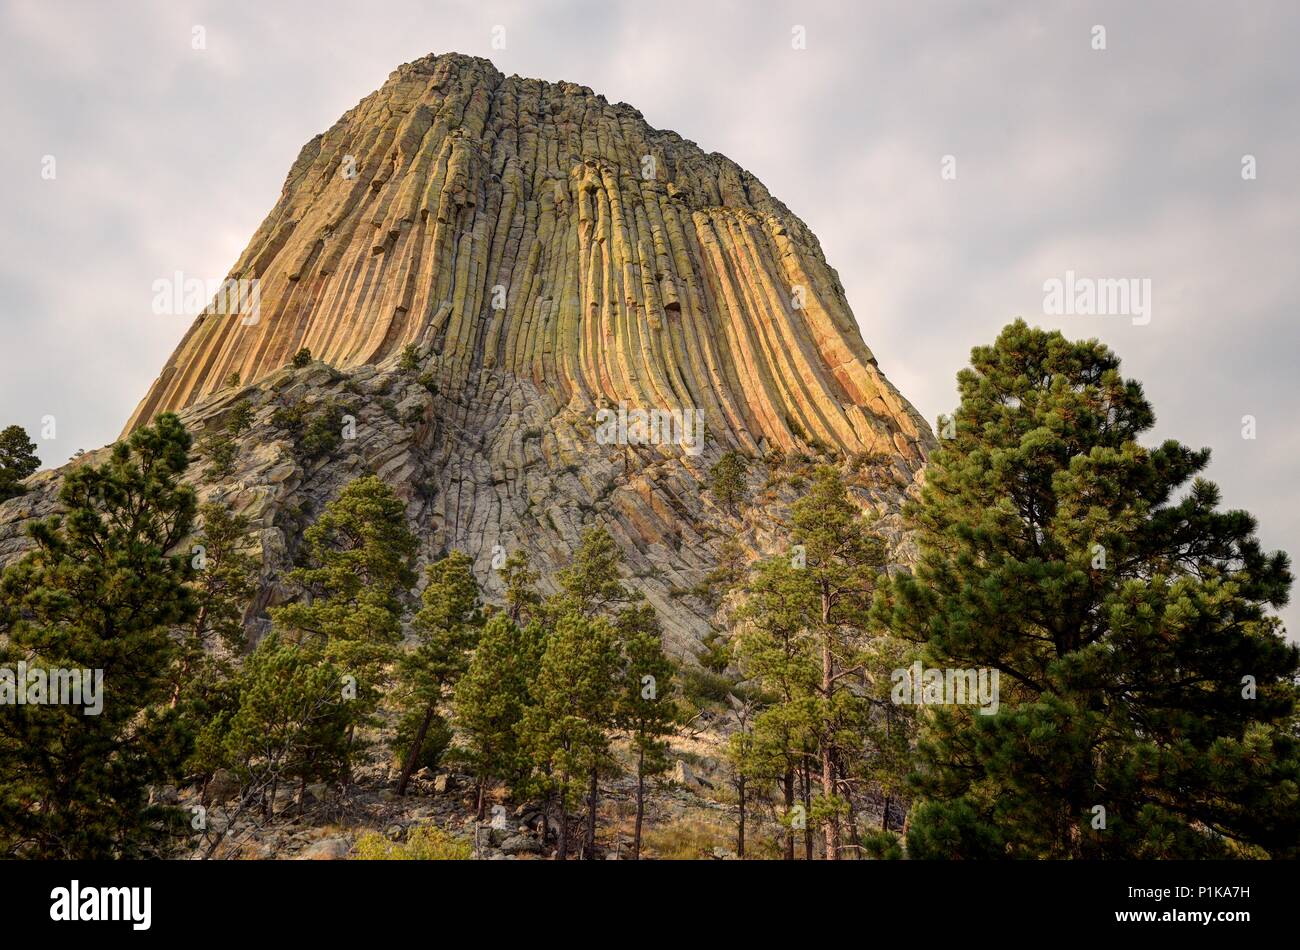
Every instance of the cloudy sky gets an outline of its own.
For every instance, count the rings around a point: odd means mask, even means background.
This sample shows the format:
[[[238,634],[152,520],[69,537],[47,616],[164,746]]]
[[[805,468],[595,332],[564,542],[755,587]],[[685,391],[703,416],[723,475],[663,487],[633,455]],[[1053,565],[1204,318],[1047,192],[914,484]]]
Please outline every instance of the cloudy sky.
[[[300,146],[383,81],[395,66],[430,52],[457,51],[490,57],[503,72],[582,83],[750,169],[817,233],[883,369],[931,421],[955,403],[954,377],[973,345],[991,340],[1012,317],[1107,341],[1145,385],[1160,418],[1155,436],[1211,447],[1226,503],[1258,514],[1264,543],[1300,555],[1297,298],[1300,251],[1300,7],[1288,0],[1129,2],[674,2],[245,2],[4,0],[0,13],[0,425],[17,422],[36,435],[45,415],[56,417],[56,439],[38,441],[47,465],[113,440],[189,322],[151,313],[152,282],[175,272],[222,278],[273,203]],[[1044,314],[1044,281],[1075,275],[1151,281],[1151,318]],[[1256,439],[1241,437],[1246,415],[1255,417]],[[1243,156],[1253,156],[1255,178],[1243,177]],[[195,27],[202,27],[206,49],[194,49]],[[792,48],[801,25],[807,48]]]

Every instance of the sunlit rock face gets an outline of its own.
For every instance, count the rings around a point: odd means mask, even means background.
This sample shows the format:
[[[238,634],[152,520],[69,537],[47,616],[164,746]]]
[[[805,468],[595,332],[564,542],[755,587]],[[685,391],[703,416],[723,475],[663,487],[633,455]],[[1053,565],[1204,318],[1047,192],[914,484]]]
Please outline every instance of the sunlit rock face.
[[[440,355],[436,373],[443,393],[481,392],[511,380],[529,381],[561,405],[584,409],[605,401],[643,407],[693,407],[702,413],[713,435],[754,453],[764,446],[795,450],[804,439],[845,451],[881,451],[919,462],[926,426],[880,372],[814,235],[752,176],[723,156],[706,153],[673,133],[654,130],[629,105],[612,105],[585,87],[503,76],[486,60],[443,54],[408,64],[300,152],[278,201],[230,273],[237,280],[258,280],[257,320],[215,312],[197,320],[134,415],[131,426],[216,393],[233,372],[250,383],[281,367],[302,347],[339,370],[380,362],[410,342]]]
[[[669,640],[685,655],[708,630],[714,609],[697,592],[726,536],[758,555],[789,547],[776,519],[799,491],[799,467],[819,459],[845,465],[861,505],[876,509],[901,561],[909,548],[896,519],[899,501],[912,489],[934,439],[924,421],[881,373],[815,235],[755,178],[729,159],[646,124],[639,112],[575,85],[504,76],[487,61],[448,53],[408,63],[299,153],[276,204],[230,272],[232,283],[257,292],[231,295],[195,321],[126,426],[128,433],[163,411],[178,411],[197,436],[220,430],[231,407],[245,399],[255,408],[253,427],[239,436],[234,472],[201,482],[202,492],[252,516],[264,562],[264,588],[249,617],[285,596],[278,579],[291,562],[303,527],[348,479],[374,470],[406,499],[427,560],[454,546],[472,553],[488,591],[498,590],[494,568],[511,549],[527,548],[548,589],[587,526],[605,525],[625,552],[630,581],[659,608]],[[718,507],[707,490],[709,467],[729,448],[750,458],[751,503],[734,512]],[[312,456],[276,411],[299,407],[309,420],[333,405],[348,429],[336,449]],[[19,550],[18,524],[52,506],[56,474],[38,477],[29,497],[0,509],[0,559]],[[303,347],[315,360],[304,368],[287,366]]]

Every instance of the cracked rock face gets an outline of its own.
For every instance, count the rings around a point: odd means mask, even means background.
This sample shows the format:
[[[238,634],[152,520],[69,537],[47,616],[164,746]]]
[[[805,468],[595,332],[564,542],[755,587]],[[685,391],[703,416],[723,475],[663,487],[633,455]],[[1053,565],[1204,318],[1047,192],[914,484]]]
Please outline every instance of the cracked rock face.
[[[712,609],[691,591],[714,565],[720,540],[732,536],[756,554],[787,547],[775,521],[798,492],[798,458],[855,459],[850,480],[859,502],[880,512],[901,560],[909,547],[897,524],[898,503],[914,484],[934,439],[923,419],[884,377],[862,339],[836,273],[808,228],[744,169],[579,86],[502,76],[488,61],[450,54],[410,62],[301,151],[279,200],[229,274],[257,290],[252,300],[222,301],[196,320],[127,424],[127,433],[163,411],[178,411],[197,436],[220,429],[230,408],[245,399],[255,408],[253,428],[239,436],[233,472],[207,481],[193,473],[201,492],[253,517],[264,564],[262,593],[250,609],[250,622],[285,595],[276,580],[292,560],[302,529],[350,478],[374,471],[406,499],[427,560],[454,546],[472,553],[488,591],[498,590],[493,563],[520,546],[528,549],[547,589],[588,525],[604,524],[625,551],[630,579],[659,608],[673,652],[686,655],[708,630]],[[0,562],[22,550],[22,523],[53,508],[59,472],[34,476],[29,494],[0,506]],[[720,509],[706,489],[708,468],[729,448],[750,457],[751,504],[734,514]],[[332,405],[351,420],[337,448],[307,454],[275,410],[299,408],[308,420]],[[609,429],[620,410],[678,420],[672,439],[656,428]],[[300,370],[285,365],[303,347],[317,360]]]

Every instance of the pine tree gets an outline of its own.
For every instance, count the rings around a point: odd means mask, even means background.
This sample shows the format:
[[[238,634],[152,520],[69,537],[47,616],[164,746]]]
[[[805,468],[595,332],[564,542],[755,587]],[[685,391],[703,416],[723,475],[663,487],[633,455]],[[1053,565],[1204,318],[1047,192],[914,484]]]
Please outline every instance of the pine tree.
[[[518,624],[523,624],[534,618],[540,605],[540,598],[534,587],[539,575],[531,569],[527,552],[521,549],[512,553],[508,556],[501,569],[502,581],[505,588],[506,609],[512,621]]]
[[[243,613],[255,590],[256,560],[243,549],[250,526],[247,517],[232,514],[222,505],[208,502],[197,509],[203,526],[191,547],[191,566],[194,571],[191,587],[196,608],[192,621],[179,629],[180,639],[173,676],[172,705],[177,706],[196,669],[219,653],[237,653],[245,647]]]
[[[224,713],[232,715],[238,705],[237,659],[247,646],[242,616],[256,589],[257,561],[243,549],[250,524],[246,517],[231,514],[224,506],[210,502],[199,507],[202,528],[189,547],[193,579],[190,584],[196,609],[192,619],[172,631],[178,647],[171,665],[170,706],[178,712],[188,756],[179,777],[199,774],[206,780],[220,763],[209,766],[210,753],[199,742],[212,740],[204,735],[210,723]]]
[[[490,780],[502,780],[516,793],[525,793],[533,765],[521,736],[521,725],[526,709],[532,705],[533,685],[541,659],[543,644],[541,625],[533,623],[521,628],[506,613],[496,613],[487,620],[467,669],[456,685],[454,701],[454,722],[464,744],[460,751],[479,780],[480,819],[483,814],[484,788]]]
[[[321,646],[327,658],[356,680],[358,722],[366,721],[377,704],[380,688],[385,682],[384,668],[394,657],[394,648],[401,638],[402,598],[416,580],[411,566],[418,543],[407,524],[404,503],[376,476],[367,476],[351,481],[304,534],[305,565],[289,573],[286,579],[309,595],[311,600],[271,609],[274,626],[299,643]]]
[[[347,695],[345,673],[329,659],[321,645],[284,643],[274,631],[262,640],[246,661],[237,679],[238,703],[233,715],[222,714],[210,724],[199,745],[220,748],[218,763],[231,768],[240,781],[244,803],[260,800],[265,814],[272,818],[278,789],[295,781],[300,791],[310,782],[337,780],[346,774],[349,752],[349,732],[356,722],[356,709]]]
[[[407,343],[403,349],[399,361],[399,369],[406,372],[414,371],[420,367],[421,354],[417,345],[413,343]]]
[[[605,528],[596,527],[586,530],[570,565],[558,573],[559,591],[543,605],[542,612],[552,630],[572,616],[608,620],[616,629],[610,655],[603,658],[617,667],[621,640],[639,634],[660,635],[653,609],[623,584],[619,576],[623,555]],[[600,771],[612,763],[606,752],[608,741],[607,735],[597,752],[588,757],[586,815],[582,853],[587,858],[594,857],[598,805]],[[593,701],[582,713],[592,725],[593,730],[598,726],[607,732],[615,725],[614,699],[618,688],[611,681],[600,705]]]
[[[840,823],[851,804],[841,793],[840,774],[846,747],[852,743],[851,724],[864,716],[862,694],[848,687],[856,680],[861,682],[865,668],[862,653],[867,615],[876,583],[886,564],[885,546],[848,496],[838,471],[828,465],[817,468],[807,494],[792,506],[793,539],[802,547],[807,571],[817,596],[816,612],[809,626],[816,636],[820,665],[820,683],[818,689],[820,798],[816,806],[816,817],[824,828],[827,860],[838,860],[841,844]]]
[[[35,453],[36,447],[22,427],[17,425],[11,425],[0,431],[0,502],[25,493],[21,482],[39,469],[40,461]]]
[[[254,420],[254,411],[248,400],[240,400],[231,410],[226,422],[226,430],[233,436],[237,436],[250,429]]]
[[[424,744],[446,689],[454,686],[466,669],[483,623],[483,615],[479,605],[480,591],[472,570],[472,560],[463,552],[454,550],[427,568],[428,583],[422,594],[423,608],[413,617],[412,626],[420,641],[415,650],[403,656],[399,665],[402,692],[401,705],[409,733],[414,725],[397,790],[397,795],[403,795],[416,763],[427,755]]]
[[[915,751],[918,722],[915,707],[893,702],[893,691],[898,671],[911,668],[919,656],[916,644],[887,634],[871,639],[865,655],[867,678],[865,694],[870,703],[871,713],[861,721],[862,744],[867,751],[864,757],[847,761],[848,770],[878,790],[882,797],[881,832],[888,832],[891,806],[905,803],[909,793],[908,777],[916,765]]]
[[[664,736],[671,731],[675,708],[662,691],[670,687],[673,669],[663,655],[659,628],[653,609],[623,585],[619,575],[622,554],[604,528],[586,531],[570,565],[558,574],[559,591],[541,603],[532,586],[536,578],[522,554],[511,555],[504,566],[507,614],[492,616],[456,695],[456,720],[481,779],[504,778],[516,792],[540,793],[559,808],[559,858],[567,858],[571,843],[569,813],[580,797],[580,781],[586,780],[586,819],[581,854],[594,857],[601,772],[611,767],[610,742],[615,728],[627,731],[638,761],[639,786],[666,766]]]
[[[745,477],[747,468],[745,458],[736,451],[728,451],[722,455],[718,462],[710,469],[710,488],[717,502],[727,510],[734,514],[740,501],[744,499],[746,487]]]
[[[585,532],[570,564],[556,575],[560,589],[547,603],[546,609],[552,616],[575,611],[587,617],[612,614],[616,609],[630,603],[632,596],[620,580],[619,570],[624,556],[605,528],[597,527]]]
[[[745,861],[745,821],[748,816],[750,780],[756,775],[765,775],[770,761],[754,741],[753,716],[756,703],[733,698],[736,708],[736,730],[727,739],[727,750],[723,753],[732,770],[732,783],[736,789],[736,857]]]
[[[65,513],[30,527],[36,550],[0,575],[0,667],[23,661],[32,669],[102,671],[102,710],[90,716],[86,705],[0,703],[0,854],[48,858],[101,858],[158,854],[169,811],[147,804],[146,787],[173,775],[183,753],[175,713],[167,707],[169,665],[175,652],[168,628],[189,622],[195,613],[188,556],[174,550],[189,533],[196,506],[193,490],[178,483],[187,465],[190,439],[176,415],[166,414],[113,447],[107,463],[80,467],[67,473],[59,496]]]
[[[207,482],[217,482],[228,477],[233,473],[239,447],[237,443],[227,435],[220,433],[212,433],[200,440],[198,451],[209,463],[202,475]]]
[[[553,629],[547,634],[533,690],[533,704],[526,709],[520,730],[548,793],[559,802],[559,834],[558,859],[565,860],[569,846],[569,812],[575,798],[574,778],[587,777],[588,839],[594,837],[596,782],[601,768],[607,764],[619,655],[617,638],[611,624],[603,617],[590,618],[575,610],[561,613]],[[592,857],[589,839],[584,845],[584,857]]]
[[[616,698],[615,722],[627,734],[636,765],[636,806],[633,842],[633,860],[640,859],[646,779],[664,773],[669,766],[667,737],[675,731],[679,717],[671,697],[673,666],[663,651],[661,631],[652,607],[643,603],[623,611],[619,616],[617,633],[622,665],[621,678],[622,687]]]
[[[1000,675],[996,715],[956,704],[925,710],[920,756],[925,763],[907,842],[909,855],[923,857],[1107,857],[1296,856],[1300,851],[1300,752],[1295,719],[1298,655],[1266,608],[1284,605],[1292,578],[1285,554],[1265,554],[1254,536],[1256,521],[1244,511],[1218,511],[1218,489],[1198,477],[1210,456],[1170,440],[1151,448],[1137,441],[1155,420],[1139,383],[1121,377],[1116,355],[1096,341],[1074,342],[1016,321],[993,344],[972,350],[972,365],[957,376],[961,398],[952,437],[934,454],[920,501],[906,511],[921,550],[914,574],[895,577],[875,606],[877,622],[924,644],[926,661],[935,667],[992,670]]]
[[[815,640],[810,625],[818,607],[818,594],[812,573],[794,566],[788,557],[776,557],[756,564],[745,586],[746,601],[736,615],[742,629],[736,640],[738,661],[746,676],[755,681],[760,690],[761,705],[753,718],[751,733],[738,741],[732,751],[733,762],[751,777],[771,778],[780,785],[784,808],[782,819],[786,827],[784,859],[794,859],[795,779],[801,767],[805,767],[819,734],[818,690],[821,680]]]
[[[706,603],[715,608],[719,607],[728,594],[740,584],[746,576],[748,564],[743,547],[735,537],[728,536],[721,541],[717,560],[714,568],[707,573],[702,583],[691,591],[701,597]]]

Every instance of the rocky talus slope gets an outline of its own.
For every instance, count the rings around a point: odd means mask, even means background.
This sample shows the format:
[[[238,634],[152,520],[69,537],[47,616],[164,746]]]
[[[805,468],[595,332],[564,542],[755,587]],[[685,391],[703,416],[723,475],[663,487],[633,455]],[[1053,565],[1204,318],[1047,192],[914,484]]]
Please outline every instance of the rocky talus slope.
[[[232,279],[257,282],[257,308],[215,308],[195,321],[126,426],[127,433],[163,411],[178,411],[197,436],[220,431],[233,406],[247,399],[255,413],[228,471],[204,476],[206,457],[193,467],[201,492],[251,516],[263,561],[263,585],[248,620],[288,595],[277,580],[292,561],[302,529],[347,480],[374,470],[406,499],[427,560],[454,546],[471,552],[490,591],[495,589],[494,559],[521,546],[529,550],[547,588],[588,525],[604,524],[621,545],[631,577],[660,611],[674,652],[687,655],[708,629],[713,609],[693,592],[729,535],[757,553],[785,547],[776,519],[797,492],[800,459],[853,460],[857,498],[880,512],[902,559],[907,555],[895,514],[934,441],[926,423],[884,377],[861,335],[838,278],[808,228],[743,168],[674,134],[650,128],[636,110],[575,85],[502,76],[488,61],[450,54],[410,62],[300,152],[277,203],[231,271]],[[598,412],[621,408],[698,416],[705,437],[698,455],[679,443],[627,444],[602,438]],[[54,509],[58,471],[34,476],[29,494],[0,506],[0,562],[22,551],[24,522]],[[752,504],[735,513],[720,509],[705,488],[708,468],[730,447],[751,458]],[[343,433],[337,444],[304,437],[313,424]],[[305,368],[286,365],[302,347],[315,357]]]

